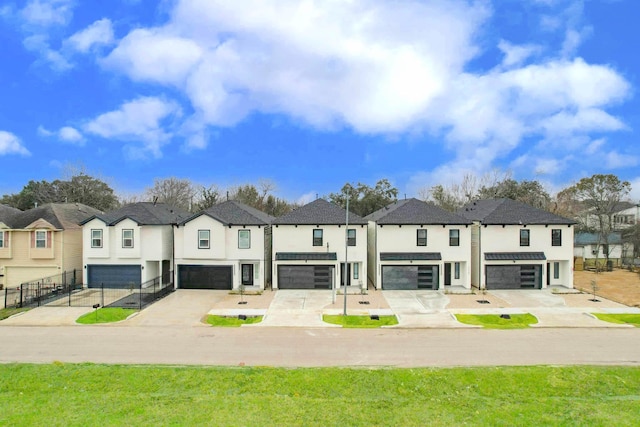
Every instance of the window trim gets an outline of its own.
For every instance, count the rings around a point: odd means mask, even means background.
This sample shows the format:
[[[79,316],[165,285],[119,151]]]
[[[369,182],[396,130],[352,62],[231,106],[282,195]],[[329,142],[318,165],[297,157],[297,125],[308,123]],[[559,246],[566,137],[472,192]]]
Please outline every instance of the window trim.
[[[6,241],[5,237],[5,233],[7,233],[3,230],[0,230],[0,249],[4,248],[6,247],[5,242]]]
[[[210,249],[211,245],[211,234],[209,229],[198,229],[198,249]],[[201,233],[206,233],[206,238],[201,237]],[[206,241],[206,245],[201,244],[205,241]]]
[[[130,249],[134,248],[134,230],[132,229],[122,229],[122,248],[125,249]],[[131,237],[129,238],[125,237],[125,232],[131,232]],[[127,240],[131,241],[130,245],[125,244]]]
[[[313,238],[312,243],[314,247],[321,246],[323,246],[323,229],[318,228],[314,228],[316,229],[313,229],[312,234]],[[319,232],[319,237],[316,237],[316,232]]]
[[[422,229],[417,229],[416,238],[416,246],[422,246],[426,247],[428,243],[428,234],[427,229],[424,229],[420,228]],[[421,232],[425,233],[424,234],[424,237],[420,237]]]
[[[520,247],[529,247],[530,245],[530,230],[528,229],[520,229],[520,234],[519,232],[520,240]]]
[[[101,229],[92,229],[90,230],[91,234],[91,248],[102,248],[103,246],[103,230]],[[94,237],[94,236],[95,231],[99,233],[99,237]],[[99,240],[99,244],[95,244],[95,240]]]
[[[238,231],[238,249],[250,249],[251,247],[251,230],[247,229],[241,229],[239,230]],[[241,236],[240,238],[242,232],[246,232],[248,235],[248,245],[245,247],[241,246],[240,241],[241,243]]]
[[[47,247],[47,231],[45,230],[35,230],[35,248],[38,249],[46,249]],[[41,234],[45,237],[42,239],[38,239],[39,234]],[[38,245],[39,242],[43,242],[43,245],[41,246]]]
[[[449,232],[449,246],[460,246],[460,230],[458,229],[450,229]],[[453,235],[456,234],[456,236]]]
[[[559,269],[560,271],[560,263],[556,261],[556,262],[553,263],[553,278],[555,279],[559,279],[560,274]]]
[[[551,245],[554,246],[559,247],[557,246],[562,246],[562,230],[560,229],[552,229],[551,232]],[[554,236],[557,232],[558,236]]]
[[[353,279],[359,279],[359,263],[355,262],[357,263],[353,263]]]
[[[459,280],[460,278],[460,262],[454,262],[454,279]]]
[[[348,229],[347,232],[347,245],[350,246],[356,246],[356,241],[357,243],[356,237],[357,239],[357,233],[356,229]],[[349,236],[352,231],[353,233],[353,237],[351,237]]]

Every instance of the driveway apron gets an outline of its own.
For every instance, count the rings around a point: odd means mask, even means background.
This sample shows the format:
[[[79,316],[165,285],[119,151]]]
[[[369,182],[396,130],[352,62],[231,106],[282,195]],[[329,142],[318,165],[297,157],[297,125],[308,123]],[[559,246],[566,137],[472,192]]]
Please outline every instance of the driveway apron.
[[[131,318],[126,322],[129,325],[144,326],[205,326],[202,320],[214,304],[224,298],[228,293],[228,291],[222,290],[197,290],[179,289],[141,311],[135,316]]]
[[[383,291],[384,296],[391,309],[397,316],[399,323],[396,327],[403,328],[446,328],[469,327],[469,325],[465,325],[458,322],[455,318],[446,308],[449,302],[449,298],[442,292],[438,291],[430,291],[399,290],[395,291]]]
[[[271,327],[275,326],[284,327],[330,327],[334,326],[339,327],[338,325],[331,325],[322,321],[322,316],[323,308],[332,303],[332,295],[331,291],[323,290],[278,290],[271,303],[262,322],[254,325],[246,325],[256,327]]]

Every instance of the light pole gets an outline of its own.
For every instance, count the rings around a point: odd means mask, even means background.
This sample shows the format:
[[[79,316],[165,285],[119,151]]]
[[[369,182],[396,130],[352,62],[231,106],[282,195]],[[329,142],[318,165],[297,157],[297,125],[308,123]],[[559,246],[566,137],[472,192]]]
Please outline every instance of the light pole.
[[[343,291],[344,293],[344,302],[343,315],[346,316],[347,314],[347,285],[348,279],[347,275],[348,269],[348,235],[349,213],[349,198],[351,194],[347,193],[346,210],[346,217],[345,240],[345,259],[343,275],[344,287]]]

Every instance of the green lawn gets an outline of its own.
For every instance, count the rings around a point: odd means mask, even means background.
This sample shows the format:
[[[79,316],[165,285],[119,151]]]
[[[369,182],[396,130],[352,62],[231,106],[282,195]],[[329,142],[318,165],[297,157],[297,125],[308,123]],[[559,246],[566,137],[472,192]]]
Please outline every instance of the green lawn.
[[[0,425],[38,425],[57,426],[182,425],[321,426],[440,426],[467,425],[507,426],[580,425],[621,426],[637,425],[640,412],[640,367],[519,367],[420,369],[364,369],[306,368],[302,369],[190,367],[170,366],[116,366],[56,363],[47,365],[10,364],[0,365]]]
[[[517,329],[528,328],[531,324],[535,324],[539,321],[532,315],[527,313],[525,314],[510,314],[510,319],[505,319],[496,314],[479,315],[463,314],[456,314],[456,317],[459,322],[472,325],[478,325],[488,329]]]
[[[640,328],[640,314],[614,314],[596,313],[592,314],[601,320],[613,323],[624,324],[630,324]]]
[[[30,309],[28,308],[3,308],[5,309],[0,309],[0,320],[3,320],[13,315],[17,314],[21,312],[27,311]]]
[[[383,326],[399,324],[398,323],[396,316],[391,315],[385,316],[379,316],[379,320],[372,320],[370,316],[356,315],[347,315],[346,317],[342,315],[323,315],[323,321],[327,323],[341,325],[345,328],[377,328]]]
[[[208,315],[205,322],[213,326],[234,327],[238,327],[244,324],[249,324],[260,323],[264,316],[249,316],[245,319],[240,319],[237,317],[233,317],[213,315]]]
[[[80,317],[76,321],[77,323],[86,324],[109,323],[116,322],[124,320],[138,310],[110,307],[95,310]]]

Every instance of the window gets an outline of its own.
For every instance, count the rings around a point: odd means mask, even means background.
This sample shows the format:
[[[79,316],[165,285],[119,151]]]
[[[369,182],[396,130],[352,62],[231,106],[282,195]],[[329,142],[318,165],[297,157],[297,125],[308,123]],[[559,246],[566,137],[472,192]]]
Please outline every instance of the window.
[[[562,246],[562,230],[560,229],[552,229],[551,237],[552,245],[553,246]]]
[[[553,265],[553,278],[555,279],[559,279],[559,276],[560,266],[559,262],[554,262]]]
[[[134,241],[133,236],[134,238],[133,230],[131,229],[123,229],[122,232],[122,247],[125,248],[133,248],[134,246]]]
[[[350,246],[356,246],[356,230],[354,229],[349,229],[347,232],[347,245]]]
[[[530,244],[530,230],[522,229],[520,231],[520,246],[529,246]]]
[[[47,246],[47,232],[45,231],[36,231],[35,234],[35,247],[38,248],[46,248]]]
[[[238,248],[241,249],[249,249],[251,240],[250,234],[250,230],[239,230],[238,233]]]
[[[210,247],[210,230],[198,230],[198,248],[201,249],[209,249]]]
[[[102,248],[102,242],[103,230],[99,229],[92,229],[91,232],[91,247],[94,248]]]
[[[313,246],[323,246],[323,230],[321,229],[314,229],[313,232]]]
[[[359,263],[354,263],[353,266],[353,278],[355,279],[359,279]]]
[[[607,244],[603,244],[602,247],[602,252],[603,256],[606,256],[609,252],[609,245]]]
[[[253,264],[243,264],[241,265],[242,281],[242,285],[252,286],[254,281],[253,280]]]
[[[418,229],[417,232],[417,246],[427,246],[427,230],[425,229]]]
[[[449,242],[450,246],[459,246],[459,230],[457,229],[452,229],[450,230],[449,231]]]
[[[5,233],[4,231],[0,231],[0,248],[5,248]]]
[[[455,262],[454,265],[454,278],[456,279],[460,279],[460,264],[459,262]]]

